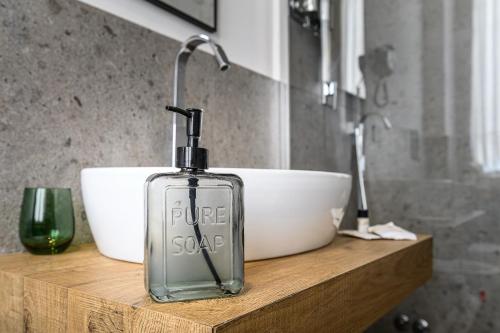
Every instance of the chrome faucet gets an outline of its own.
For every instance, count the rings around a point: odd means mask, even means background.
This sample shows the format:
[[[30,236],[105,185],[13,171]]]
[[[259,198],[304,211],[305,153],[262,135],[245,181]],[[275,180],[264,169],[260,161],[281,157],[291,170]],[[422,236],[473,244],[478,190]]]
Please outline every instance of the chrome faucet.
[[[369,112],[367,113],[361,117],[360,124],[363,126],[366,121],[369,117],[378,117],[383,123],[386,129],[392,129],[392,125],[388,117],[387,117],[383,115],[379,112]]]
[[[181,47],[176,57],[175,64],[174,73],[173,106],[184,108],[184,90],[186,66],[189,58],[199,45],[207,44],[212,50],[219,69],[219,70],[224,71],[230,68],[230,63],[222,47],[214,42],[210,37],[204,34],[199,34],[190,37],[182,43]],[[184,131],[185,125],[177,124],[176,114],[172,112],[172,166],[175,166],[176,154],[176,149],[179,142],[185,139]]]
[[[383,122],[384,126],[387,130],[391,129],[392,125],[389,119],[385,116],[378,112],[369,112],[364,114],[354,127],[353,136],[353,142],[355,149],[358,185],[357,189],[358,191],[358,231],[363,232],[367,232],[367,228],[369,224],[368,215],[368,209],[366,191],[364,179],[364,176],[366,168],[365,157],[364,127],[367,119],[371,117],[377,117]],[[365,218],[367,223],[361,223],[359,218]]]

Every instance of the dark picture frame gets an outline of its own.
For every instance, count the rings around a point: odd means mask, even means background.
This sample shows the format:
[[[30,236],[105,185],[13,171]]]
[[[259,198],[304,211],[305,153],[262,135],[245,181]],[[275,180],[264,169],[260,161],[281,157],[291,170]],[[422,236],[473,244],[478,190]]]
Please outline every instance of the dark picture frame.
[[[159,0],[145,0],[151,3],[180,17],[189,22],[200,27],[209,32],[216,32],[217,26],[217,9],[218,3],[217,5],[218,0],[214,0],[214,25],[212,26],[208,25],[204,22],[203,22],[192,16],[187,13],[180,10]]]

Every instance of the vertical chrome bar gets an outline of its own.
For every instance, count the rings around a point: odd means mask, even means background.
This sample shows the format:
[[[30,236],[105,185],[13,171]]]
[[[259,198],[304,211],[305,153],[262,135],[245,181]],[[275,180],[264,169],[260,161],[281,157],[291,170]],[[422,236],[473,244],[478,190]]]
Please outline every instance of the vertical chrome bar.
[[[361,122],[355,129],[354,133],[355,149],[358,175],[358,210],[368,211],[367,203],[366,190],[364,182],[365,162],[364,145],[364,137],[363,139],[364,131],[364,126]]]
[[[332,57],[333,56],[332,49],[332,39],[331,16],[331,9],[330,0],[320,0],[320,9],[319,13],[320,19],[320,28],[321,50],[321,85],[322,89],[321,96],[321,100],[322,104],[327,104],[329,96],[334,96],[336,92],[336,83],[333,79]]]

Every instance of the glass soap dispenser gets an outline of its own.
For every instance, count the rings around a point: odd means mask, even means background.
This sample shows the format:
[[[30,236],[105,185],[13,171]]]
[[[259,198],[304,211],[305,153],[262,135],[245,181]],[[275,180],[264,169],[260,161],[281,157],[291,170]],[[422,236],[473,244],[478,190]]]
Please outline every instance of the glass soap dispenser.
[[[156,302],[169,302],[229,296],[237,294],[242,290],[244,282],[243,211],[243,182],[237,175],[207,173],[208,149],[198,147],[202,124],[202,109],[183,109],[167,106],[167,110],[172,111],[187,117],[187,147],[177,147],[176,167],[180,168],[180,172],[153,174],[147,179],[145,185],[145,288]]]

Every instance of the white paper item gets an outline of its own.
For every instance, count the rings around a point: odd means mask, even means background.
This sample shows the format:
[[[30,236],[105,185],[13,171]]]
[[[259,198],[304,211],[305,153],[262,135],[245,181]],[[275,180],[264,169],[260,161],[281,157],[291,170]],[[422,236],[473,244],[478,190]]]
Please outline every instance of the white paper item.
[[[405,240],[417,240],[417,236],[413,233],[395,225],[393,222],[390,222],[385,224],[379,225],[375,225],[368,228],[368,232],[379,235],[382,239]]]
[[[383,238],[378,235],[371,233],[363,233],[356,230],[342,230],[338,232],[340,233],[338,234],[349,236],[363,239],[368,240],[372,240],[379,239]]]

